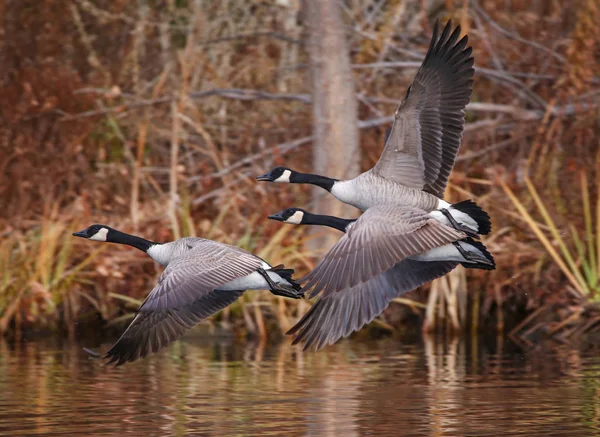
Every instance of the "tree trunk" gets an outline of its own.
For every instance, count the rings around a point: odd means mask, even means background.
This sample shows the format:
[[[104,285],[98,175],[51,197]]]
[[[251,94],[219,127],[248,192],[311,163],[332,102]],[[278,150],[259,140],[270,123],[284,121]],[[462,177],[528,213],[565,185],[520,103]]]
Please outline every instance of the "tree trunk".
[[[311,69],[314,127],[313,166],[312,173],[321,174],[340,179],[352,178],[359,174],[360,169],[359,132],[357,127],[358,107],[353,80],[346,33],[339,2],[334,0],[305,0],[303,13],[308,35],[308,47]],[[337,200],[316,186],[313,192],[314,205],[311,209],[318,213],[346,217],[357,217],[358,210]],[[316,226],[313,231],[323,237],[310,239],[310,249],[327,249],[340,238],[338,231],[330,231]]]

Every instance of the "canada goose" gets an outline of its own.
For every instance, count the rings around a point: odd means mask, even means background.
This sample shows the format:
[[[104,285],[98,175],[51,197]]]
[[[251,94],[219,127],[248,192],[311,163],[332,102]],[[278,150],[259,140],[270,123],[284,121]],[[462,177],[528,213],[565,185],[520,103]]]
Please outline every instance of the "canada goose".
[[[259,257],[237,247],[201,238],[189,237],[166,243],[157,243],[116,230],[106,225],[95,224],[82,231],[73,233],[73,235],[95,241],[125,244],[145,252],[157,262],[166,267],[155,286],[138,309],[137,314],[120,338],[104,356],[119,365],[156,352],[177,339],[197,323],[231,304],[247,290],[258,289],[267,289],[276,295],[294,298],[302,297],[299,284],[292,279],[293,270],[279,266],[273,267]]]
[[[330,250],[304,280],[308,281],[303,287],[303,291],[310,291],[310,297],[314,297],[322,291],[324,296],[347,287],[359,284],[387,270],[405,258],[421,261],[457,261],[468,267],[487,269],[496,268],[492,256],[486,251],[482,251],[483,245],[467,238],[467,234],[440,223],[423,210],[410,206],[388,205],[381,204],[369,208],[347,229],[345,234]]]
[[[452,240],[461,233],[443,225],[429,217],[421,220],[426,213],[412,208],[402,208],[391,206],[373,206],[358,219],[344,219],[331,216],[312,214],[299,208],[290,208],[268,217],[285,223],[328,226],[347,233],[323,259],[338,257],[338,263],[333,269],[340,269],[340,276],[351,273],[343,270],[349,267],[354,270],[367,268],[381,273],[360,276],[361,281],[352,280],[349,284],[334,286],[338,283],[334,278],[332,290],[324,289],[319,298],[305,315],[287,334],[296,334],[293,343],[305,342],[304,350],[314,345],[318,349],[360,329],[383,311],[393,299],[449,272],[460,263],[470,268],[494,269],[495,263],[483,244],[468,237],[428,250],[436,238],[438,228],[443,235],[442,244]],[[421,246],[426,252],[408,256],[398,262],[385,264],[388,256],[384,253],[380,256],[378,251],[387,251],[388,242],[399,247],[407,253],[419,251],[414,248]],[[319,274],[318,267],[306,278],[318,279],[329,274],[325,265],[325,273]],[[319,283],[310,295],[317,295]],[[413,226],[421,221],[421,228]],[[417,237],[411,239],[411,233]]]
[[[395,119],[383,151],[375,167],[350,180],[339,180],[320,175],[301,173],[285,167],[276,167],[266,174],[256,178],[260,181],[287,183],[305,183],[322,187],[342,202],[352,205],[364,211],[376,204],[390,204],[408,205],[424,210],[436,219],[470,235],[487,234],[491,229],[489,216],[471,200],[452,205],[442,199],[460,144],[464,122],[464,110],[471,97],[474,71],[471,47],[467,47],[468,37],[459,38],[461,30],[459,25],[451,33],[452,25],[450,20],[438,39],[439,27],[437,22],[428,51],[420,68],[395,114]]]
[[[295,334],[293,345],[304,341],[304,351],[314,345],[317,350],[359,330],[384,311],[392,300],[432,280],[447,274],[460,263],[453,261],[423,261],[404,259],[389,269],[360,284],[343,289],[326,297],[321,296],[295,326],[290,329],[286,334]],[[328,226],[346,233],[356,220],[323,215],[312,214],[298,208],[290,208],[279,213],[269,216],[270,219],[295,224]]]

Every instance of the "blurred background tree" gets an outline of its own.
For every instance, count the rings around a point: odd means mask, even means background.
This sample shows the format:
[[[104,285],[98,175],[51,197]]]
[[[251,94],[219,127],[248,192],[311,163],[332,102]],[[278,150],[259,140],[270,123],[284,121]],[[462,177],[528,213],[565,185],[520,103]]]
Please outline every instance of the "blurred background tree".
[[[357,176],[360,172],[359,132],[357,127],[358,113],[358,106],[353,79],[349,52],[347,30],[342,15],[341,2],[309,0],[304,2],[304,14],[308,36],[308,49],[311,68],[311,79],[314,139],[313,144],[313,172],[338,179],[347,179]],[[356,209],[340,202],[330,196],[324,196],[323,190],[315,186],[313,192],[315,212],[341,217],[357,217]],[[321,238],[311,239],[311,248],[315,250],[329,248],[340,238],[337,232],[331,231]],[[313,233],[323,234],[323,230],[315,228]]]

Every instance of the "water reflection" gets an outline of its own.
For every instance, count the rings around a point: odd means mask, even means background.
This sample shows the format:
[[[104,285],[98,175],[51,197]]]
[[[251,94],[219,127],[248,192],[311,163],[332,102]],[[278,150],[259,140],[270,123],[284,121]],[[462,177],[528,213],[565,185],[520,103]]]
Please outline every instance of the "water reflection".
[[[540,349],[524,352],[502,339],[489,346],[470,339],[438,340],[426,337],[421,344],[408,344],[392,339],[370,343],[342,342],[319,353],[303,352],[287,343],[277,345],[253,344],[239,345],[226,340],[214,341],[192,338],[177,343],[164,352],[145,360],[114,369],[89,360],[77,345],[46,341],[9,344],[0,340],[0,435],[101,435],[122,434],[155,436],[172,435],[240,436],[244,435],[333,436],[391,435],[396,436],[514,436],[524,435],[581,436],[598,435],[600,410],[600,355],[564,347]]]

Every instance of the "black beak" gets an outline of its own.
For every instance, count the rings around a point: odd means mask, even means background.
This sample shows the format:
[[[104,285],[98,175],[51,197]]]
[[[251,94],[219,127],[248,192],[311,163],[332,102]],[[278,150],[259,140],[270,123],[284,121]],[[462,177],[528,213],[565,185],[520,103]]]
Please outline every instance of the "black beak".
[[[78,231],[80,232],[75,232],[71,235],[78,237],[84,238],[88,238],[88,237],[85,231]]]
[[[280,211],[279,213],[278,213],[271,215],[268,216],[269,219],[279,221],[285,221],[285,219]]]
[[[258,181],[269,181],[269,182],[273,181],[273,179],[270,175],[270,173],[268,173],[266,174],[261,176],[257,176],[256,179]]]

